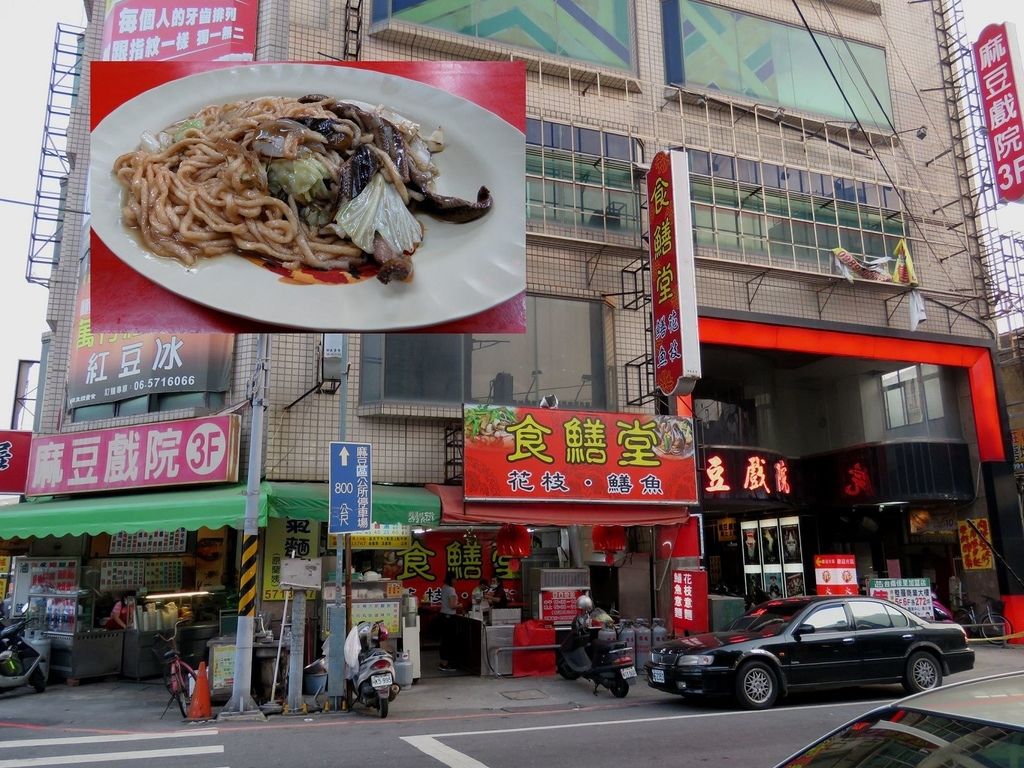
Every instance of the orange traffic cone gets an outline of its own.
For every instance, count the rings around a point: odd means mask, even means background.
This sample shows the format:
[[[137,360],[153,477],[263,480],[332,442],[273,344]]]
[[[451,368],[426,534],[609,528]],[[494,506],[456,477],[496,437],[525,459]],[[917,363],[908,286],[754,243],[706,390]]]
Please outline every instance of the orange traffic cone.
[[[205,661],[201,661],[197,672],[195,688],[193,692],[188,714],[188,720],[206,720],[212,717],[211,697],[206,665]]]

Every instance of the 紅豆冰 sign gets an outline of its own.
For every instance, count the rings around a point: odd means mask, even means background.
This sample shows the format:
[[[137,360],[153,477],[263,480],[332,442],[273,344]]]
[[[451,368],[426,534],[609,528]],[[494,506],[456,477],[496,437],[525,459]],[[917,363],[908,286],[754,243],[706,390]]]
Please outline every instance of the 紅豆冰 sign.
[[[657,387],[666,395],[685,395],[690,393],[701,374],[700,350],[697,324],[696,285],[688,161],[685,151],[674,150],[656,153],[647,176],[651,278],[652,282],[652,324],[655,380]]]
[[[237,481],[240,416],[226,415],[45,436],[34,436],[31,443],[26,496],[92,492],[192,484]]]
[[[1011,23],[986,25],[973,47],[973,53],[977,74],[995,181],[1000,199],[1006,201],[1016,201],[1024,197],[1024,116],[1021,112],[1019,83],[1022,71],[1019,59],[1015,29]]]
[[[578,411],[487,405],[464,406],[464,498],[479,501],[605,502],[609,503],[696,504],[696,482],[695,447],[692,419],[688,417]]]

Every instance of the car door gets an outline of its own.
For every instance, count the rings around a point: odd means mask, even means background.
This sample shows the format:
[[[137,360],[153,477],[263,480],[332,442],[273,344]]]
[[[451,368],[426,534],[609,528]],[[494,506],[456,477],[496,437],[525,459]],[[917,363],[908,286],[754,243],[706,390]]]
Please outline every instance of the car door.
[[[843,603],[838,602],[814,606],[798,623],[814,626],[813,632],[800,635],[788,648],[789,661],[788,676],[791,685],[806,685],[819,684],[827,686],[856,681],[859,676],[860,661],[856,636]]]
[[[863,680],[888,680],[899,679],[903,673],[904,659],[914,636],[908,620],[903,614],[879,601],[871,600],[851,600],[849,605],[857,635],[857,645],[860,656]]]

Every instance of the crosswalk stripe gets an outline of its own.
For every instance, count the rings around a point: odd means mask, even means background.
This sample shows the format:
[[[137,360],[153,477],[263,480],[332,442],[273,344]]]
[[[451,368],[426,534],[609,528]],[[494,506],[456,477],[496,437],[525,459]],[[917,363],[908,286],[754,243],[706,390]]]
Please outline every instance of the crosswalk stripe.
[[[64,765],[132,760],[138,760],[182,757],[205,754],[223,753],[224,749],[222,745],[203,747],[184,747],[173,749],[139,750],[131,751],[93,754],[63,755],[21,759],[5,760],[0,761],[0,768],[32,768],[36,766]]]
[[[111,734],[98,736],[65,737],[42,739],[31,739],[4,741],[0,743],[0,749],[7,748],[20,748],[98,743],[120,743],[128,741],[137,741],[161,739],[213,736],[218,734],[218,729],[201,729],[190,731],[178,731],[166,733],[145,733]]]

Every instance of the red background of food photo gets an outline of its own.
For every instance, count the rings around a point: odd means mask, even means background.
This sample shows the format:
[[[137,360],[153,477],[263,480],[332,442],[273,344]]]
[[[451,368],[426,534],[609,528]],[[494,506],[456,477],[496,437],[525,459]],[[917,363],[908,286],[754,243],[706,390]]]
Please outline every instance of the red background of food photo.
[[[293,332],[297,329],[263,324],[205,307],[174,294],[136,272],[113,254],[93,232],[90,241],[92,328],[100,332],[138,332],[169,331],[198,333]],[[399,76],[430,85],[466,99],[490,111],[525,133],[525,64],[521,62],[310,62],[322,66],[347,66]],[[146,91],[170,81],[216,68],[240,66],[237,62],[92,62],[91,71],[90,129],[94,129],[113,109]],[[493,308],[467,318],[411,331],[441,333],[526,332],[525,292]],[[256,62],[253,67],[272,62]]]

